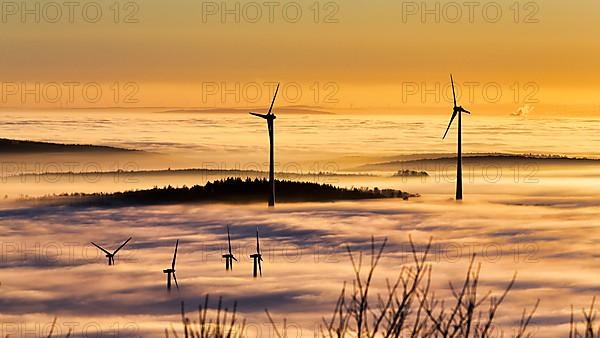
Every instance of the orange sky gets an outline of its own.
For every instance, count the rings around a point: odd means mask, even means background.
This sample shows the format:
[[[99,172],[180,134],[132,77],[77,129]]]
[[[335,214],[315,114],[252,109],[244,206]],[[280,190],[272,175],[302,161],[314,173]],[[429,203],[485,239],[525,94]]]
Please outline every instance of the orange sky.
[[[331,2],[282,2],[270,8],[269,2],[225,2],[231,12],[224,17],[220,3],[179,0],[167,3],[157,0],[123,1],[118,10],[110,4],[100,4],[101,15],[95,19],[97,8],[86,1],[71,9],[62,4],[61,13],[47,1],[27,4],[28,8],[2,7],[0,70],[2,80],[2,107],[141,106],[187,106],[220,107],[265,105],[272,93],[271,82],[280,80],[287,88],[280,105],[302,104],[339,108],[437,106],[446,102],[439,95],[449,97],[448,73],[453,72],[459,85],[474,88],[471,96],[460,97],[465,104],[504,104],[508,106],[570,104],[598,104],[600,64],[599,24],[600,2],[584,0],[569,5],[557,0],[479,2],[471,7],[459,2],[426,2],[430,13],[423,18],[422,2],[393,2],[384,0]],[[102,89],[102,94],[82,93],[84,87],[88,90]],[[68,95],[70,82],[75,82],[73,95]],[[299,8],[303,15],[295,16]]]

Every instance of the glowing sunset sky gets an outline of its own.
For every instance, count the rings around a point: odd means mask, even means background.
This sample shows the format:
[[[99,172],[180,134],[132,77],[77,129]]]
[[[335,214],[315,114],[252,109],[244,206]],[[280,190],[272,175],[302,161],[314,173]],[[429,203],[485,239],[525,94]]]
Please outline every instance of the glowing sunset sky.
[[[96,24],[85,21],[95,17],[95,8],[87,8],[88,17],[81,16],[85,3],[74,8],[70,24],[69,8],[64,6],[57,23],[50,23],[56,16],[56,8],[45,6],[50,2],[41,2],[39,24],[34,14],[24,14],[22,8],[3,8],[0,38],[4,46],[0,51],[0,71],[3,83],[97,82],[106,90],[113,83],[135,82],[140,88],[136,96],[139,102],[129,106],[187,106],[212,107],[261,105],[268,101],[268,87],[262,85],[267,82],[298,83],[304,93],[298,101],[284,99],[283,104],[301,104],[333,107],[403,107],[440,104],[433,95],[421,100],[421,94],[405,97],[408,83],[423,83],[430,88],[447,85],[449,72],[453,72],[459,84],[478,82],[473,99],[468,103],[491,103],[484,97],[482,86],[496,82],[504,92],[498,103],[522,105],[528,94],[533,93],[538,104],[597,104],[600,72],[599,16],[600,2],[584,0],[570,4],[555,0],[531,3],[510,1],[482,2],[472,6],[447,2],[438,3],[440,22],[436,24],[436,14],[427,14],[423,21],[421,3],[375,0],[369,1],[317,2],[283,2],[273,8],[271,24],[268,2],[240,2],[240,23],[233,14],[228,14],[222,23],[222,8],[214,8],[214,3],[189,0],[177,0],[165,5],[165,1],[145,0],[132,6],[121,0],[118,14],[109,4],[101,4],[102,13]],[[259,82],[265,91],[256,102],[230,97],[225,100],[203,97],[204,83],[226,83],[232,89],[238,81],[242,86]],[[4,86],[2,105],[6,107],[57,106],[60,104],[17,99],[19,95],[6,97]],[[98,106],[128,106],[105,92]],[[86,106],[86,102],[76,99],[76,104],[67,104],[64,99],[61,106]],[[317,99],[310,88],[315,82],[321,89]],[[512,87],[516,83],[521,88],[516,98]],[[293,23],[297,8],[302,9],[302,15]],[[334,100],[325,100],[324,96],[334,91]],[[427,2],[427,9],[435,9],[436,3]],[[324,87],[329,82],[336,84],[337,89]],[[234,9],[236,3],[227,1],[227,8]],[[257,7],[263,15],[255,21]],[[524,88],[529,83],[534,83],[536,87]],[[138,23],[123,23],[132,19]]]

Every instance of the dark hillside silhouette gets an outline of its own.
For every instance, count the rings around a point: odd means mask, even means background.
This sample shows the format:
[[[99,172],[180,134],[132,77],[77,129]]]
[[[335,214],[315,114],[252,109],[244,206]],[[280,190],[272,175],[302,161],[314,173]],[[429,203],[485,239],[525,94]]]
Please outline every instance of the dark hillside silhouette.
[[[106,146],[89,145],[79,144],[66,144],[43,142],[23,140],[16,140],[0,138],[0,153],[11,153],[15,154],[36,153],[59,153],[82,152],[140,152],[142,151]]]
[[[77,206],[101,206],[113,207],[139,205],[172,204],[202,202],[250,203],[263,201],[271,193],[271,183],[265,179],[256,179],[226,178],[228,179],[210,182],[203,186],[197,185],[190,187],[167,187],[105,194],[101,193],[87,194],[69,194],[47,197],[40,199],[54,201],[58,198],[67,198],[66,204]],[[332,185],[305,182],[287,181],[277,181],[280,202],[328,202],[342,200],[356,200],[390,198],[406,198],[419,196],[397,190],[385,189],[349,189],[336,187]]]

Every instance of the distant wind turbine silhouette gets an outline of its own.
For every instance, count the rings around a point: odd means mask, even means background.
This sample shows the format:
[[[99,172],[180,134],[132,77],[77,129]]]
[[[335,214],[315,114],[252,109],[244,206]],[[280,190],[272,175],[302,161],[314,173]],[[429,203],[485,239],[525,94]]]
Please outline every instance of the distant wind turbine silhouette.
[[[167,288],[170,292],[171,288],[171,275],[173,279],[177,288],[178,289],[179,289],[175,273],[175,269],[176,259],[178,247],[178,241],[177,239],[173,258],[171,268],[165,269],[163,271],[167,276]]]
[[[107,258],[108,258],[108,264],[109,266],[114,265],[114,257],[120,249],[121,249],[133,238],[131,237],[128,239],[112,253],[106,250],[97,244],[93,242],[90,243],[105,253]]]
[[[250,258],[253,258],[253,277],[257,278],[257,267],[261,277],[262,277],[262,272],[261,261],[263,261],[262,255],[260,251],[259,236],[258,226],[256,232],[256,241],[257,253],[250,255]]]
[[[463,196],[462,191],[462,145],[461,141],[462,127],[462,113],[472,114],[461,106],[457,106],[455,91],[452,74],[450,74],[453,94],[454,104],[452,116],[448,126],[444,134],[443,138],[444,140],[456,116],[458,116],[458,125],[457,160],[457,177],[456,196],[456,200],[462,200]]]
[[[226,270],[232,270],[233,268],[233,260],[238,261],[234,256],[232,252],[231,240],[230,237],[229,226],[227,226],[228,246],[228,253],[221,256],[225,258]]]
[[[270,157],[269,176],[270,192],[268,205],[272,208],[275,204],[275,193],[274,170],[274,121],[276,118],[272,111],[279,87],[278,83],[271,105],[267,114],[262,114],[251,112],[250,114],[267,120],[267,124],[268,128],[270,143]]]

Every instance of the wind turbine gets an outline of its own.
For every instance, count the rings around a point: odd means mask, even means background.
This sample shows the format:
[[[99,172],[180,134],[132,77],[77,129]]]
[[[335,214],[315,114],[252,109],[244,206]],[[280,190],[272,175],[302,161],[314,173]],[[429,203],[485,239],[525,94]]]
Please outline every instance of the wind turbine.
[[[227,226],[228,244],[228,253],[221,256],[225,258],[226,270],[232,270],[233,268],[233,260],[238,261],[234,256],[232,252],[231,239],[230,240],[229,226]]]
[[[253,258],[253,277],[257,278],[257,266],[261,277],[262,277],[262,272],[261,261],[263,261],[262,255],[260,252],[259,235],[258,228],[257,226],[256,233],[256,239],[257,253],[250,255],[250,258]]]
[[[128,239],[112,253],[106,250],[100,246],[93,242],[90,243],[105,253],[107,258],[108,258],[108,264],[109,266],[114,265],[114,257],[120,249],[121,249],[133,238],[131,237]]]
[[[268,128],[270,143],[270,155],[269,178],[270,192],[268,205],[272,208],[275,204],[275,193],[274,170],[274,121],[276,118],[272,111],[279,87],[278,83],[271,105],[267,114],[262,114],[250,112],[250,114],[267,120],[267,124]]]
[[[462,145],[461,141],[462,127],[462,113],[472,114],[461,106],[457,106],[455,91],[452,74],[450,74],[453,94],[454,104],[452,116],[443,138],[445,138],[454,119],[458,116],[458,129],[457,168],[457,177],[456,196],[456,200],[462,200]]]
[[[171,267],[170,269],[164,269],[163,272],[167,274],[167,288],[170,292],[171,288],[171,275],[173,279],[177,288],[178,289],[179,289],[175,273],[175,268],[176,260],[178,245],[178,240],[177,240]]]

